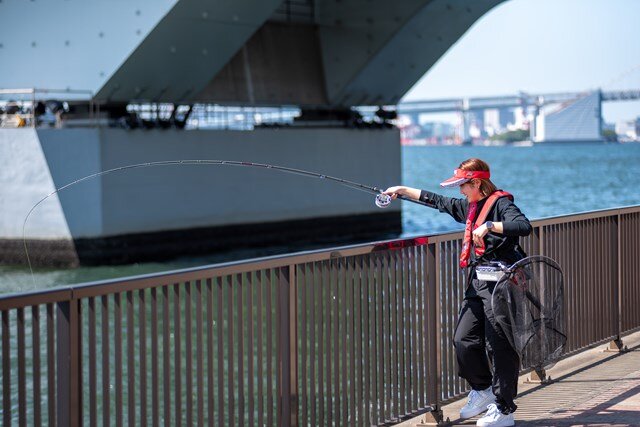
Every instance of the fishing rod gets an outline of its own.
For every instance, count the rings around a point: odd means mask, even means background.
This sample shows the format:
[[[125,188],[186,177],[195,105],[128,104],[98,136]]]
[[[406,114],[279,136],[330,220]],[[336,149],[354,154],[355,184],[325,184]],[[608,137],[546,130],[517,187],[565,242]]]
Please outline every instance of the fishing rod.
[[[28,264],[33,277],[33,272],[26,243],[25,230],[28,219],[35,209],[42,203],[50,197],[70,187],[85,181],[109,174],[127,170],[159,166],[182,165],[215,165],[260,168],[314,178],[322,179],[334,182],[353,189],[376,195],[375,200],[375,204],[380,208],[386,208],[390,205],[392,200],[391,196],[384,194],[381,188],[362,184],[340,178],[309,171],[281,166],[251,162],[224,160],[202,159],[190,159],[186,160],[173,160],[149,162],[127,165],[114,168],[99,172],[83,177],[58,188],[38,201],[29,211],[24,220],[22,229],[23,239],[23,243]],[[398,194],[397,198],[419,204],[425,206],[429,205],[419,200],[414,200]]]

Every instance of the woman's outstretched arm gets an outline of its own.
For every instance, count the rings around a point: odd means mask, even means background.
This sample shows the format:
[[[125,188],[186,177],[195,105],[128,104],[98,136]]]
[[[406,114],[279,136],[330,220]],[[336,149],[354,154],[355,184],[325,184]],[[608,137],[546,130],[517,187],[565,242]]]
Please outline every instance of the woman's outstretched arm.
[[[441,212],[447,213],[454,218],[457,222],[464,223],[466,219],[468,207],[468,202],[466,199],[454,198],[444,196],[424,190],[403,186],[393,186],[383,192],[395,199],[399,195],[424,202],[430,207],[437,209]]]

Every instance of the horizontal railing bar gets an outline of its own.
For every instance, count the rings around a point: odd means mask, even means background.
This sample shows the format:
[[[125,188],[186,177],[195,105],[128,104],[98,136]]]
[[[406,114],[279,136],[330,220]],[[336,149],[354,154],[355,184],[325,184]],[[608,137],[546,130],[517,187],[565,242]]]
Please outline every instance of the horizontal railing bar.
[[[463,231],[456,231],[454,232],[448,232],[432,236],[428,236],[429,243],[440,243],[449,241],[454,240],[463,239]]]
[[[72,287],[61,287],[61,288],[27,292],[25,293],[13,293],[0,296],[0,311],[2,311],[30,306],[43,305],[43,304],[60,302],[72,299]]]
[[[33,94],[36,90],[32,88],[17,88],[15,89],[0,89],[0,95],[9,94]]]
[[[611,209],[607,209],[549,217],[539,218],[530,222],[534,228],[543,226],[599,218],[609,217],[633,213],[640,212],[640,206],[631,206]],[[419,238],[424,237],[428,238],[429,243],[438,243],[455,239],[459,239],[463,237],[463,229],[456,231],[450,231],[426,236],[422,235],[411,235],[406,238]]]
[[[14,89],[8,88],[2,88],[0,91],[0,95],[12,94],[36,94],[40,93],[45,94],[53,93],[62,94],[68,93],[73,94],[87,94],[92,95],[93,91],[89,90],[67,89],[54,89],[32,88],[18,88]]]
[[[530,222],[535,226],[542,226],[554,224],[560,224],[599,218],[614,217],[618,215],[622,215],[631,213],[640,212],[640,207],[638,208],[628,208],[610,209],[597,211],[583,212],[585,213],[572,214],[560,216],[537,219]]]

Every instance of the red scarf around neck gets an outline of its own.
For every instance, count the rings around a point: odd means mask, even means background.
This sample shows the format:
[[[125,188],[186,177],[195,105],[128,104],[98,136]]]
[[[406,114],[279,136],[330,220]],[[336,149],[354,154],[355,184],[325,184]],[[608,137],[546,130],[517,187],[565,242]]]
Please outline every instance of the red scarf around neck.
[[[509,193],[501,190],[497,190],[488,197],[474,224],[474,220],[477,210],[478,202],[472,202],[470,203],[466,222],[462,249],[460,257],[460,267],[463,268],[467,267],[470,259],[472,240],[472,233],[478,226],[484,223],[489,211],[495,202],[501,197],[508,197],[513,201],[513,196]],[[479,257],[483,255],[485,251],[484,239],[479,246],[475,246],[475,255]]]

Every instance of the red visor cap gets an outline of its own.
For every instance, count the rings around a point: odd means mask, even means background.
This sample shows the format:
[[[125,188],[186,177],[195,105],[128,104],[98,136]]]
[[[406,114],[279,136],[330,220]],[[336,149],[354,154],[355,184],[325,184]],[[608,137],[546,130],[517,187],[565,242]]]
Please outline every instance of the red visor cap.
[[[454,176],[440,183],[441,187],[448,187],[459,186],[473,179],[490,179],[490,171],[468,171],[460,169],[454,169]]]

